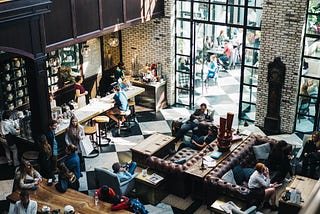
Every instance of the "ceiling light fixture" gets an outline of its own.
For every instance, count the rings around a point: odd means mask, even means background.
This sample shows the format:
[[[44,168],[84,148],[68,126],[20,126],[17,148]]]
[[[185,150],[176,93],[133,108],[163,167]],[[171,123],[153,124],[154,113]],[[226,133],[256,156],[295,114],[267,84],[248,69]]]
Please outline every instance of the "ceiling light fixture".
[[[83,57],[88,57],[91,50],[89,46],[90,45],[88,45],[85,43],[84,43],[81,50],[81,53]]]
[[[112,32],[111,37],[108,41],[108,45],[112,47],[117,47],[119,44],[119,40],[115,35],[115,33],[113,33]]]

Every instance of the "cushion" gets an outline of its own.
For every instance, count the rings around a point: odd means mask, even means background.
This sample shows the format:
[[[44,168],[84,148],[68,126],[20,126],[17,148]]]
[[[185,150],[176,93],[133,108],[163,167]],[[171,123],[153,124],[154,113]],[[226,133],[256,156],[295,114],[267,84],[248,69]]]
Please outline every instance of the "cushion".
[[[241,169],[243,170],[244,177],[244,181],[248,182],[250,178],[250,176],[254,173],[255,169],[251,168],[245,168]]]
[[[235,185],[236,185],[236,180],[235,182],[234,176],[232,170],[229,170],[229,171],[225,173],[222,177],[223,180]]]
[[[234,177],[235,180],[238,185],[242,185],[242,183],[244,180],[244,174],[243,169],[242,167],[238,165],[239,166],[237,166],[232,169]]]
[[[267,160],[271,149],[270,150],[270,145],[269,143],[265,143],[260,145],[254,146],[253,145],[253,150],[256,160]]]

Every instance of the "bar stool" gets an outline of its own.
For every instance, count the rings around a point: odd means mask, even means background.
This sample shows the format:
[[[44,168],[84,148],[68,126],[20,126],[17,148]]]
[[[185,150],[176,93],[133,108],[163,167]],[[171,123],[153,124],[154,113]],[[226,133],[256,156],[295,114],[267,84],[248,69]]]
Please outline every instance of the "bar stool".
[[[124,118],[125,116],[126,120],[123,125],[125,126],[123,126],[119,125],[118,128],[118,135],[120,135],[121,129],[125,129],[127,130],[131,128],[130,125],[130,121],[127,120],[128,118],[131,114],[131,110],[129,109],[126,111],[120,111],[120,113],[117,117],[117,118],[119,122],[119,123],[117,124],[121,124],[120,122],[122,119],[123,116]]]
[[[111,139],[107,137],[107,124],[109,121],[109,117],[101,115],[99,116],[97,116],[92,119],[94,122],[98,124],[98,128],[99,144],[100,147],[103,146],[109,145],[109,144],[111,141]],[[102,128],[103,128],[105,132],[105,136],[103,137],[107,140],[107,144],[103,144],[102,146],[101,142],[101,137],[102,133],[101,135]]]
[[[98,146],[96,141],[94,141],[94,135],[97,135],[97,131],[96,126],[84,126],[84,131],[85,135],[90,135],[91,137],[91,141],[94,146],[94,151],[89,154],[90,155],[85,156],[86,158],[90,158],[97,157],[99,154],[99,150],[97,149],[97,145]]]
[[[30,163],[33,167],[35,169],[38,171],[40,171],[40,166],[38,160],[39,156],[39,152],[37,151],[27,151],[25,152],[24,152],[21,159],[24,161],[29,161]]]
[[[128,104],[129,106],[130,111],[131,109],[131,113],[128,117],[130,122],[136,123],[135,116],[136,116],[135,111],[135,101],[133,100],[129,100]]]

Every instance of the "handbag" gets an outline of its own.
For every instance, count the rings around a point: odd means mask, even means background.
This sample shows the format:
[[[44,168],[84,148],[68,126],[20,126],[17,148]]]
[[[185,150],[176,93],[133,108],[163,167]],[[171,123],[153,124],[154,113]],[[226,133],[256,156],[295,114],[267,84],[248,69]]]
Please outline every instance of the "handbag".
[[[83,157],[84,155],[84,157],[89,155],[94,149],[94,148],[89,137],[90,136],[85,136],[80,142],[80,150],[82,154]]]

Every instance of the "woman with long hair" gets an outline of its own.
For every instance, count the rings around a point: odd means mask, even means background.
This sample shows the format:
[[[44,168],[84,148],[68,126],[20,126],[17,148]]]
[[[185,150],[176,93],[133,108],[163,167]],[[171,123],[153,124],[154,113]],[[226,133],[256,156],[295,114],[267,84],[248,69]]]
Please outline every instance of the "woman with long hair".
[[[316,178],[316,168],[320,159],[320,132],[316,131],[315,130],[312,134],[312,137],[306,143],[303,149],[302,156],[302,174],[306,176],[308,176],[312,178]],[[308,174],[308,168],[310,168],[310,172]]]
[[[88,94],[88,90],[87,92],[84,87],[81,85],[83,81],[83,77],[81,76],[76,76],[75,79],[76,83],[75,84],[75,94],[76,100],[78,104],[79,109],[80,108],[86,105],[86,95]]]
[[[41,174],[44,178],[48,179],[50,178],[55,179],[53,171],[55,171],[56,170],[52,168],[52,149],[45,135],[41,135],[38,141],[40,150],[39,153],[40,175]]]
[[[42,181],[42,178],[39,172],[33,168],[29,161],[27,161],[23,160],[19,168],[17,168],[15,177],[17,182],[18,182],[18,187],[21,189],[30,189],[34,190],[37,189],[38,184]]]
[[[60,192],[64,192],[68,189],[66,188],[71,188],[75,190],[78,190],[79,188],[79,182],[77,178],[74,173],[70,171],[64,163],[61,163],[58,168],[59,168],[59,171],[58,182],[55,187]]]
[[[80,148],[80,142],[85,136],[84,129],[79,123],[77,117],[73,115],[70,120],[69,126],[66,131],[65,137],[65,141],[67,145],[73,144],[74,145],[78,148]]]

